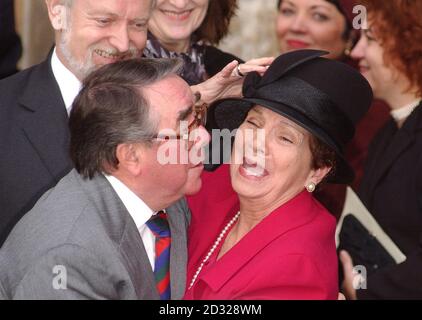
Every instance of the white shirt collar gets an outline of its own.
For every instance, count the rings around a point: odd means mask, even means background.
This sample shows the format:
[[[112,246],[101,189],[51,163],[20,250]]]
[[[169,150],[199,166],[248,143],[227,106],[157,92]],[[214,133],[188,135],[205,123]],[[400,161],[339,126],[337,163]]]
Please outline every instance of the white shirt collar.
[[[390,112],[395,121],[398,122],[407,118],[420,103],[422,101],[419,99],[420,100],[415,100],[415,101],[407,105],[397,109],[395,109]]]
[[[56,47],[52,55],[51,64],[53,73],[56,80],[59,86],[66,109],[69,115],[71,110],[73,102],[75,98],[78,94],[81,88],[81,83],[77,77],[68,69],[66,68],[57,56]]]
[[[147,206],[144,201],[140,198],[118,179],[116,177],[104,174],[105,177],[109,182],[125,206],[135,223],[138,229],[144,225],[155,213],[152,209]]]

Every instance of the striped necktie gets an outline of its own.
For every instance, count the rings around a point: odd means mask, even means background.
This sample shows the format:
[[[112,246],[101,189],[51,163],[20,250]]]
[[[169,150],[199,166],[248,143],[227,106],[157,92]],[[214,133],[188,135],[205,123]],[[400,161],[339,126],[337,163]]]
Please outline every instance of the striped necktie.
[[[171,238],[169,225],[167,219],[167,213],[161,211],[155,215],[146,223],[148,227],[153,233],[155,237],[155,262],[154,273],[156,284],[161,300],[169,300],[171,295],[170,284],[170,256]]]

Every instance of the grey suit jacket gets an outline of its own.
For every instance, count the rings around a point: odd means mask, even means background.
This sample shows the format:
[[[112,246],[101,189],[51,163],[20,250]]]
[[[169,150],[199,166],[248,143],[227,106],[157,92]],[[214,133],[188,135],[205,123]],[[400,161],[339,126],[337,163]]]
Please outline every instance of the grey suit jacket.
[[[60,181],[57,186],[45,193],[31,211],[27,213],[15,227],[0,251],[0,297],[8,299],[159,299],[154,280],[153,272],[137,227],[121,201],[104,176],[98,176],[91,180],[84,180],[74,169]],[[167,209],[172,238],[170,269],[171,277],[171,299],[181,299],[184,293],[186,278],[187,248],[186,230],[189,223],[190,213],[184,199]]]

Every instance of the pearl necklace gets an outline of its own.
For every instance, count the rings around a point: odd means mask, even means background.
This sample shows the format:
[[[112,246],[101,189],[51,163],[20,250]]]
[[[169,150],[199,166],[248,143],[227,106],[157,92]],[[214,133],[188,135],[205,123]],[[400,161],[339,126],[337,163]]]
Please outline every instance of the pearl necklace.
[[[240,210],[228,223],[221,232],[215,241],[213,245],[207,254],[202,261],[195,274],[193,277],[188,289],[188,290],[192,288],[200,273],[203,267],[212,255],[224,237],[227,232],[235,222],[236,222],[240,215]]]

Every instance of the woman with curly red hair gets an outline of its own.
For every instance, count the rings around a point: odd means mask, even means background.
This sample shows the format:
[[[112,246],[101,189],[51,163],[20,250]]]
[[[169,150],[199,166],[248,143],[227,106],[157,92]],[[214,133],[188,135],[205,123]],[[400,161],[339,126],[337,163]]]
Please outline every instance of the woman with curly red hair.
[[[353,245],[342,247],[345,251],[354,252],[354,256],[342,251],[340,256],[345,273],[344,287],[347,298],[372,299],[403,299],[422,298],[422,245],[422,79],[422,23],[420,17],[422,13],[422,2],[418,0],[361,0],[368,13],[368,29],[363,30],[361,38],[352,52],[352,57],[358,59],[361,72],[371,85],[375,97],[385,100],[389,104],[391,111],[391,119],[379,132],[371,145],[361,186],[359,196],[382,228],[406,257],[405,261],[398,264],[393,260],[385,257],[381,259],[379,252],[375,247],[369,248],[357,235],[357,228],[350,229],[346,235]],[[367,272],[367,290],[357,290],[353,289],[353,264],[365,265]]]

